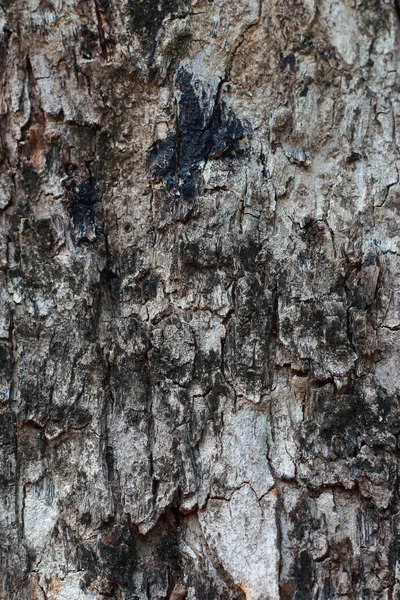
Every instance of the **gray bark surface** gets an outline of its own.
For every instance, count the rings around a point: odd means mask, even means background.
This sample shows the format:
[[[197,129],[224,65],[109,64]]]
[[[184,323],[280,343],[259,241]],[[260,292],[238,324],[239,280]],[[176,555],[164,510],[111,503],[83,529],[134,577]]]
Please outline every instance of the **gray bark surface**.
[[[399,481],[400,385],[400,185],[399,6],[392,0],[1,0],[0,9],[0,477],[0,597],[9,600],[326,600],[331,599],[392,600],[400,597]]]

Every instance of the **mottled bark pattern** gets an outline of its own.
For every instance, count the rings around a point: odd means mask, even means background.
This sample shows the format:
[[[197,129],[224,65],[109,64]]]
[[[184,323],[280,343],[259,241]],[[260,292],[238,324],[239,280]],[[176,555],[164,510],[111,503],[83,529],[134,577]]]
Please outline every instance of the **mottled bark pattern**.
[[[279,600],[337,599],[390,600],[400,597],[400,558],[398,477],[400,418],[400,181],[399,10],[393,0],[2,0],[0,7],[0,314],[1,598],[8,600]]]

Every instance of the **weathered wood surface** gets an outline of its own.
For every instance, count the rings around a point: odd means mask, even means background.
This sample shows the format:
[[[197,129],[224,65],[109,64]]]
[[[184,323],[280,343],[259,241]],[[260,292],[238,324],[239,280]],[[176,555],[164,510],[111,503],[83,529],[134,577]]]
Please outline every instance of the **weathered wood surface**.
[[[400,597],[399,566],[400,299],[399,68],[399,10],[387,0],[4,0],[0,7],[0,209],[0,303],[1,597],[10,600],[184,600],[322,600],[333,599],[392,600]]]

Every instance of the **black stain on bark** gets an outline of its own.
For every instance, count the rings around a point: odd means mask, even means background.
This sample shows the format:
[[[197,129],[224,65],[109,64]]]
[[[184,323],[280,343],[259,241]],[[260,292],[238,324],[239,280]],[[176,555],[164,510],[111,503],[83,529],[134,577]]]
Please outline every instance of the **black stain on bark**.
[[[155,47],[157,42],[157,34],[159,29],[162,25],[163,20],[169,16],[172,18],[181,18],[190,12],[191,4],[189,0],[129,0],[128,5],[130,13],[130,26],[133,33],[139,36],[143,50],[147,53],[154,54]]]
[[[151,151],[148,163],[153,183],[162,181],[169,191],[177,193],[181,202],[192,202],[197,194],[201,180],[201,173],[202,167],[210,158],[214,160],[239,156],[243,153],[240,143],[245,134],[243,125],[239,119],[225,103],[216,98],[214,108],[210,117],[207,116],[195,87],[191,74],[182,68],[176,76],[175,84],[181,93],[177,108],[176,131],[170,131],[165,140],[157,140]]]
[[[295,600],[311,600],[312,596],[313,578],[313,562],[311,557],[307,551],[302,551],[299,556],[295,571],[295,579],[296,587]]]
[[[90,170],[88,175],[83,181],[79,182],[73,177],[69,178],[64,185],[66,192],[66,198],[72,221],[73,229],[75,237],[78,243],[83,242],[93,242],[96,238],[96,229],[98,218],[95,207],[96,203],[100,200],[100,192],[98,183]]]
[[[294,67],[296,63],[296,59],[295,54],[291,53],[285,56],[284,57],[281,53],[280,62],[280,69],[283,71],[286,67],[293,68],[295,68]]]

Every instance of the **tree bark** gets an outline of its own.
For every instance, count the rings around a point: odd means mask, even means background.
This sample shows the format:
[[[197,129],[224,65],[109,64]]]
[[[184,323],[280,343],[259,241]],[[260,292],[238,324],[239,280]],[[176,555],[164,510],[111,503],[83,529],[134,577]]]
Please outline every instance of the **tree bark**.
[[[400,597],[399,481],[400,385],[400,185],[399,8],[396,0],[2,0],[0,7],[0,304],[1,598],[9,600],[213,600],[325,600],[329,599],[392,600]]]

